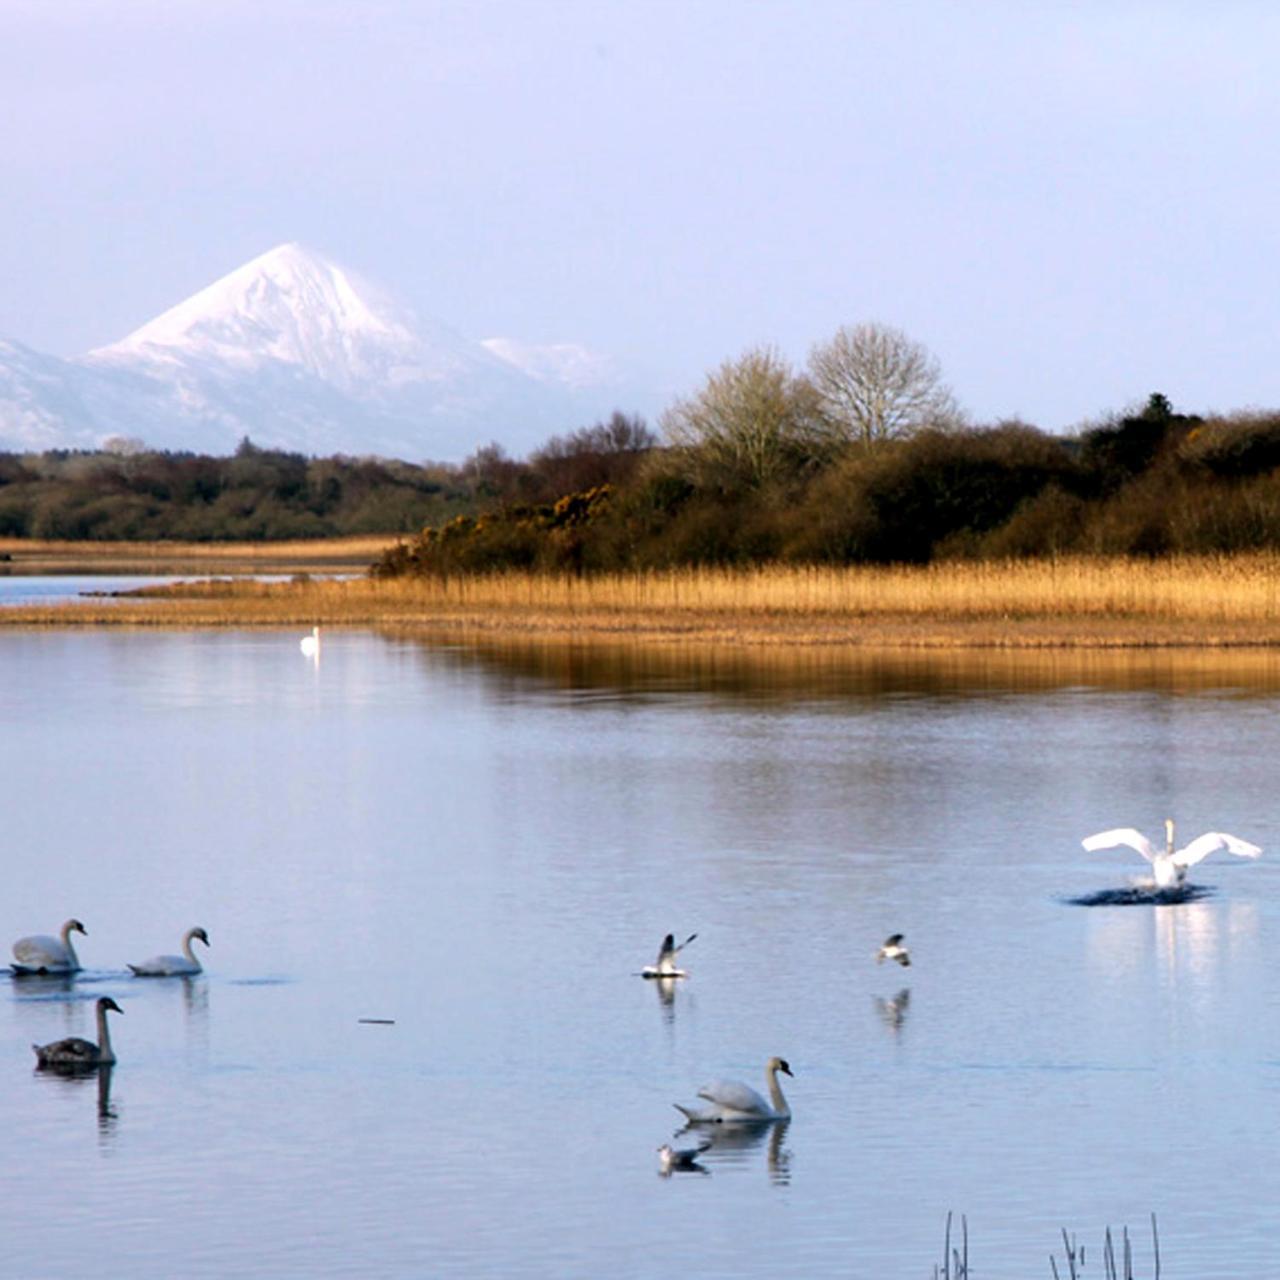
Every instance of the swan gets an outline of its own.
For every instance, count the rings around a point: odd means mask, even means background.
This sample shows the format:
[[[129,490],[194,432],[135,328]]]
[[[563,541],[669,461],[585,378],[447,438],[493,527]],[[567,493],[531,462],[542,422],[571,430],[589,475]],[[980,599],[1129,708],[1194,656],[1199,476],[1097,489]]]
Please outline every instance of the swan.
[[[1184,884],[1188,869],[1216,851],[1225,850],[1240,857],[1257,858],[1262,853],[1261,848],[1232,835],[1219,832],[1210,832],[1200,835],[1182,849],[1174,850],[1174,821],[1166,818],[1166,847],[1163,853],[1157,851],[1144,835],[1134,828],[1111,829],[1085,838],[1081,843],[1085,850],[1092,852],[1123,845],[1133,848],[1152,864],[1155,884],[1160,889],[1177,888]]]
[[[318,658],[320,651],[320,630],[318,626],[313,626],[311,633],[300,640],[299,645],[301,651],[304,656],[310,658]]]
[[[877,952],[875,958],[878,965],[887,959],[895,961],[905,968],[911,964],[909,952],[902,944],[904,935],[897,933],[889,936]]]
[[[12,966],[15,973],[26,974],[75,972],[80,970],[81,966],[69,935],[74,931],[87,936],[87,932],[80,920],[72,918],[66,921],[60,929],[60,938],[43,935],[35,935],[21,938],[14,943],[12,949],[16,961]]]
[[[673,934],[668,933],[663,939],[655,965],[643,967],[641,976],[647,978],[683,978],[688,976],[686,971],[679,968],[676,963],[676,955],[699,935],[693,933],[680,945],[676,946]]]
[[[106,1016],[107,1010],[124,1013],[114,1000],[103,996],[96,1001],[96,1015],[98,1039],[97,1044],[79,1037],[71,1037],[44,1045],[32,1045],[40,1068],[87,1068],[113,1064],[116,1060],[111,1044]]]
[[[136,964],[127,965],[136,976],[185,976],[198,974],[203,972],[201,964],[194,954],[192,948],[192,940],[200,940],[206,947],[211,945],[206,931],[201,927],[194,927],[186,932],[182,940],[182,956],[160,955]]]
[[[777,1072],[793,1075],[788,1063],[783,1058],[773,1057],[766,1064],[765,1071],[770,1097],[769,1103],[753,1089],[741,1082],[721,1081],[706,1086],[698,1091],[698,1096],[711,1105],[701,1108],[672,1104],[686,1117],[690,1124],[715,1123],[740,1123],[765,1122],[790,1118],[791,1112],[777,1079]]]
[[[696,1147],[684,1148],[674,1148],[669,1144],[664,1144],[657,1149],[660,1161],[660,1173],[664,1176],[669,1176],[674,1171],[686,1171],[707,1172],[698,1162],[698,1158],[713,1146],[712,1140],[704,1139]]]

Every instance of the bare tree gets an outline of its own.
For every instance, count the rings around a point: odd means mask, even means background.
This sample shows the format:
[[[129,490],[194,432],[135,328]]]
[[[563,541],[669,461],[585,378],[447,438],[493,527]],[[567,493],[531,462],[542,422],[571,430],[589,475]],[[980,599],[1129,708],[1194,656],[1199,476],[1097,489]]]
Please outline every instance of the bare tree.
[[[873,323],[842,327],[829,342],[814,346],[809,358],[809,374],[833,436],[847,443],[858,442],[868,445],[911,434],[927,426],[956,426],[964,419],[949,389],[943,384],[939,363],[925,347],[894,327]]]
[[[822,441],[815,394],[807,379],[797,377],[789,364],[772,347],[750,349],[735,361],[727,361],[708,377],[702,389],[692,397],[678,401],[662,416],[662,426],[670,444],[684,451],[703,479],[763,486],[814,454]]]

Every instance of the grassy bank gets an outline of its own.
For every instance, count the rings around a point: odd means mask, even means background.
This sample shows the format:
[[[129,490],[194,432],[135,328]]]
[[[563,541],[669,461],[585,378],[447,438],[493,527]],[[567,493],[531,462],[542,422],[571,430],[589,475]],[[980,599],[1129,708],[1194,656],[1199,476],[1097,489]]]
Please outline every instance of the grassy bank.
[[[890,646],[932,648],[1168,647],[1260,647],[1280,645],[1280,555],[1258,555],[1140,560],[1072,557],[1054,561],[952,562],[923,567],[691,569],[582,577],[520,573],[388,581],[197,582],[125,599],[0,609],[0,625],[229,626],[396,626],[438,631],[600,638],[634,636],[660,641],[700,639],[749,644]],[[206,574],[220,570],[211,559],[201,567]]]
[[[394,534],[357,537],[273,542],[103,542],[0,538],[0,572],[27,574],[192,574],[331,573],[364,571],[376,557],[399,540]]]

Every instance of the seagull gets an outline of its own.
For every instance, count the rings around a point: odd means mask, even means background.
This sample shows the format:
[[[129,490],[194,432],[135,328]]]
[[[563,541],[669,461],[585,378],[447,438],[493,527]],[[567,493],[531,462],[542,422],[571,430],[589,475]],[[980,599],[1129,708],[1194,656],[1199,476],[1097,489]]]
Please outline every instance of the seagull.
[[[311,633],[300,640],[299,646],[302,653],[306,658],[318,659],[320,652],[320,630],[318,626],[313,626]]]
[[[669,1176],[676,1171],[693,1171],[707,1173],[706,1169],[698,1163],[698,1157],[711,1148],[714,1142],[708,1139],[691,1148],[674,1148],[669,1144],[664,1144],[657,1149],[660,1160],[660,1172],[662,1176]]]
[[[1174,821],[1166,818],[1166,847],[1163,853],[1158,851],[1141,832],[1133,828],[1112,829],[1085,838],[1082,842],[1084,849],[1092,852],[1124,845],[1134,849],[1152,864],[1155,884],[1160,889],[1178,888],[1185,883],[1188,869],[1216,851],[1224,850],[1241,857],[1258,858],[1262,851],[1260,847],[1229,834],[1216,832],[1202,834],[1181,849],[1174,849]]]
[[[905,968],[911,965],[909,951],[902,945],[904,934],[896,933],[889,936],[877,952],[875,958],[878,965],[887,959],[895,961]]]
[[[687,972],[677,967],[675,956],[698,936],[696,933],[692,934],[680,945],[676,947],[673,933],[668,933],[663,939],[655,965],[643,967],[641,976],[647,978],[683,978],[688,976]]]
[[[777,1080],[777,1073],[781,1071],[789,1076],[793,1075],[788,1063],[779,1057],[772,1057],[766,1065],[766,1078],[770,1094],[770,1102],[744,1083],[733,1081],[722,1081],[707,1085],[698,1091],[698,1097],[711,1104],[702,1108],[673,1104],[687,1119],[690,1124],[719,1123],[759,1123],[790,1119],[790,1109]]]

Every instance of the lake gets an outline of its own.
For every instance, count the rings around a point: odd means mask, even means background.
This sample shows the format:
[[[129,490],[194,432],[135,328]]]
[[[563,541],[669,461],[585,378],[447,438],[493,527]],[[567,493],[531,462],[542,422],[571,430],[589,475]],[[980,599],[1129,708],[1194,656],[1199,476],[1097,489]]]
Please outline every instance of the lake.
[[[1088,1246],[1091,1275],[1105,1226],[1131,1228],[1138,1276],[1151,1276],[1150,1213],[1158,1214],[1163,1276],[1212,1280],[1271,1273],[1280,1058],[1277,767],[1280,751],[1280,667],[1269,657],[862,658],[431,642],[403,634],[326,633],[318,665],[301,656],[295,633],[0,632],[0,776],[5,796],[3,942],[83,920],[76,980],[0,978],[0,1126],[8,1137],[0,1229],[7,1275],[158,1277],[660,1276],[931,1276],[949,1210],[967,1215],[973,1273],[994,1280],[1047,1276],[1064,1226]],[[1209,895],[1173,906],[1082,907],[1071,903],[1146,870],[1135,852],[1085,853],[1080,837],[1107,827],[1137,825],[1155,839],[1170,815],[1184,837],[1221,829],[1265,846],[1257,863],[1217,853],[1191,873]],[[761,1132],[720,1128],[698,1171],[660,1177],[657,1153],[704,1082],[738,1078],[761,1090],[768,1057],[787,1058],[792,1121]],[[119,1061],[108,1082],[35,1073],[30,1044],[93,1031],[92,1000],[107,994],[125,1011],[111,1023]],[[177,945],[199,923],[212,940],[199,979],[139,980],[124,965]],[[636,975],[668,931],[699,936],[680,956],[692,976],[665,992]],[[873,953],[890,932],[905,933],[912,966],[876,965]]]

